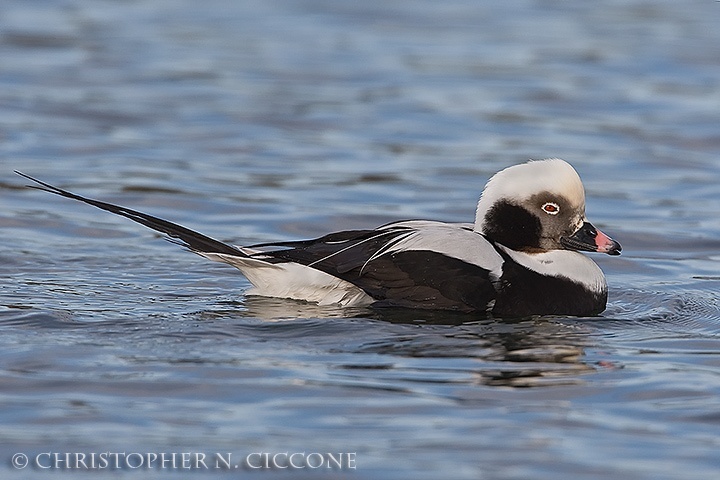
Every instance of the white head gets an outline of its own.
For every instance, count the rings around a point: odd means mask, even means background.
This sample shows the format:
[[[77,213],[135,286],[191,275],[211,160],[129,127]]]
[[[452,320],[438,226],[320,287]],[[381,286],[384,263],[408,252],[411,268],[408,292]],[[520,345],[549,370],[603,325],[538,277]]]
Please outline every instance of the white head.
[[[538,161],[533,161],[509,167],[495,174],[487,183],[478,204],[474,229],[496,242],[516,250],[537,251],[544,251],[564,248],[561,242],[561,237],[569,237],[579,230],[585,221],[585,196],[583,184],[574,168],[563,160],[554,158]]]

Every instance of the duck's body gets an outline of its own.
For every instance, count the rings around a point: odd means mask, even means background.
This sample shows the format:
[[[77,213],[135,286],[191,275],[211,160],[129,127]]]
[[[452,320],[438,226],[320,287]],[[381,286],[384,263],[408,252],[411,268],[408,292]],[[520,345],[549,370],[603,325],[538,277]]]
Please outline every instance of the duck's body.
[[[337,232],[312,240],[234,247],[164,220],[118,206],[82,197],[31,178],[48,191],[84,202],[126,217],[169,235],[178,243],[207,258],[227,263],[239,269],[255,287],[248,294],[304,300],[324,304],[339,304],[344,306],[375,305],[485,312],[494,316],[513,317],[540,314],[595,315],[606,309],[607,287],[603,273],[595,263],[576,250],[589,250],[618,255],[621,246],[586,222],[584,211],[584,190],[575,170],[563,160],[552,159],[514,166],[500,172],[488,182],[479,203],[474,225],[415,220],[391,223],[374,229]]]
[[[485,236],[474,231],[472,224],[454,224],[426,221],[408,221],[389,224],[374,230],[341,232],[313,240],[242,248],[243,256],[212,253],[201,253],[208,258],[226,262],[240,269],[256,288],[247,293],[266,296],[292,298],[325,304],[390,306],[488,312],[496,316],[520,316],[561,312],[568,315],[586,315],[600,313],[605,308],[607,289],[603,274],[596,264],[580,253],[564,250],[531,254],[513,251],[492,243]]]

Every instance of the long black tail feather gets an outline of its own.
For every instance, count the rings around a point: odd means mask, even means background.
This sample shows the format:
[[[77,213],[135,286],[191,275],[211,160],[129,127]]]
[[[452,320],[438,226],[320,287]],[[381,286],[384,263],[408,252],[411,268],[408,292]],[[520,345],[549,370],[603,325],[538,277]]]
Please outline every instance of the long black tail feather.
[[[28,185],[28,187],[44,191],[83,202],[101,209],[127,218],[159,232],[166,234],[171,242],[181,245],[197,253],[219,253],[243,257],[247,256],[237,248],[204,235],[177,224],[147,214],[109,203],[96,200],[81,196],[46,183],[23,173],[16,171],[15,173],[36,183],[38,185]]]

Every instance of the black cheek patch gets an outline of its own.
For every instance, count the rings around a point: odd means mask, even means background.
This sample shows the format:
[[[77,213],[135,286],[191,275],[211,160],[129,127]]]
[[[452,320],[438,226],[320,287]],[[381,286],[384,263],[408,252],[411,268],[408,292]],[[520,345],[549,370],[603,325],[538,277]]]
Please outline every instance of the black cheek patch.
[[[499,201],[486,214],[483,233],[490,239],[514,250],[520,250],[524,248],[540,248],[539,244],[542,226],[539,219],[525,209],[505,201]]]

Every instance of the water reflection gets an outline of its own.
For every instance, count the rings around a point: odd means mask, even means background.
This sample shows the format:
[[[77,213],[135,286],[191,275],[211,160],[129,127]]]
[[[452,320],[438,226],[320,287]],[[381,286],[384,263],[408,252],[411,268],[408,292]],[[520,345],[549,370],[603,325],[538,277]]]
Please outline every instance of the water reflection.
[[[588,342],[588,335],[571,322],[559,322],[549,318],[536,318],[513,320],[494,319],[472,320],[460,323],[460,317],[448,316],[449,323],[443,323],[435,311],[430,319],[424,317],[418,325],[424,325],[420,332],[374,342],[363,343],[357,351],[389,354],[414,357],[472,358],[474,362],[467,372],[471,374],[468,383],[496,386],[529,387],[583,383],[580,375],[595,371],[594,367],[586,363],[584,350]],[[389,321],[398,322],[397,317]]]
[[[230,309],[203,315],[236,316],[240,312],[244,321],[236,327],[244,334],[270,339],[289,338],[326,347],[330,352],[366,355],[351,355],[353,360],[335,367],[343,371],[343,381],[366,382],[370,380],[380,388],[397,387],[398,381],[420,384],[453,384],[517,387],[542,387],[584,383],[584,375],[597,371],[597,366],[586,358],[585,349],[592,345],[594,328],[581,319],[554,317],[538,317],[510,320],[496,319],[458,313],[404,309],[344,309],[320,306],[288,300],[254,297],[248,297],[234,304],[234,312]],[[445,359],[442,367],[422,361],[430,359]]]

